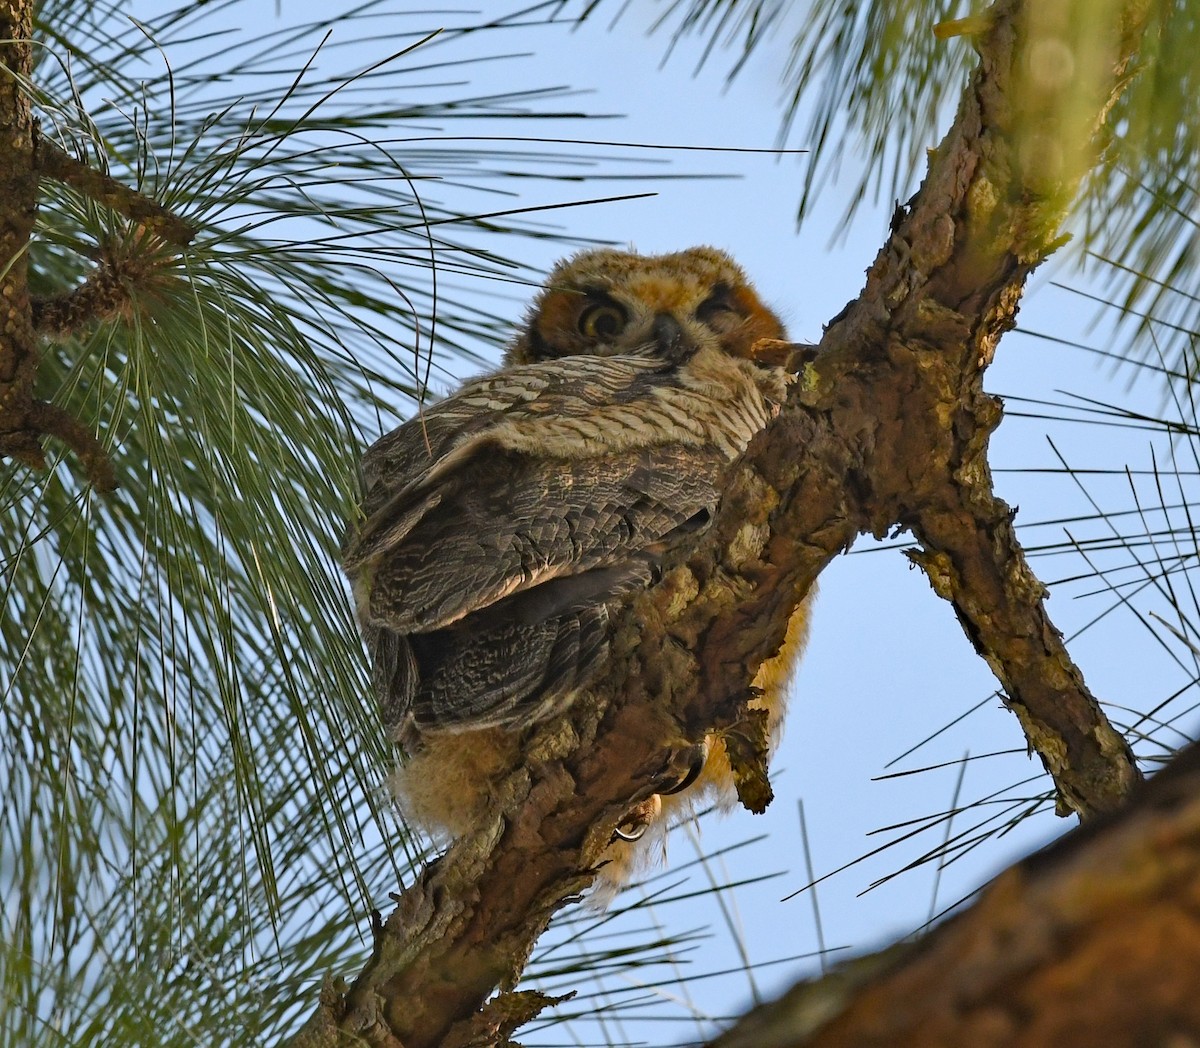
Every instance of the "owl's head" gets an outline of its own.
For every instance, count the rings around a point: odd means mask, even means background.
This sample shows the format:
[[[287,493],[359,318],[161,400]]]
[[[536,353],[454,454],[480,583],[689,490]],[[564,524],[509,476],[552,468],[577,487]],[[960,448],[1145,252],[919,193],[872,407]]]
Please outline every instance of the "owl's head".
[[[508,348],[505,364],[522,364],[574,355],[653,355],[681,361],[707,345],[736,356],[754,359],[753,345],[761,339],[781,339],[786,336],[780,320],[759,298],[740,267],[726,253],[710,247],[696,247],[681,252],[652,256],[606,249],[584,251],[557,264],[531,308],[526,327]]]

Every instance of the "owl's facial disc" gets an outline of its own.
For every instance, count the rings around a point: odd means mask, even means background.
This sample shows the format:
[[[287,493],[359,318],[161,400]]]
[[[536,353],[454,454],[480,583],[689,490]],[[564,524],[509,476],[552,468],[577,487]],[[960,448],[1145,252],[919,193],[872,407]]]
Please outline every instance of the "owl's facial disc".
[[[593,353],[628,353],[657,356],[674,363],[682,363],[704,345],[717,346],[721,337],[745,320],[726,284],[720,283],[697,305],[704,292],[700,289],[666,302],[659,296],[614,287],[610,289],[590,288],[580,293],[584,299],[578,310],[573,332],[587,342],[583,351]]]
[[[602,356],[628,354],[659,357],[680,364],[701,349],[710,348],[738,357],[756,359],[754,346],[759,340],[782,339],[784,332],[778,318],[763,304],[736,263],[721,251],[700,246],[672,254],[649,256],[607,249],[583,252],[557,265],[543,293],[534,303],[527,327],[509,348],[507,363],[526,363],[580,354]]]

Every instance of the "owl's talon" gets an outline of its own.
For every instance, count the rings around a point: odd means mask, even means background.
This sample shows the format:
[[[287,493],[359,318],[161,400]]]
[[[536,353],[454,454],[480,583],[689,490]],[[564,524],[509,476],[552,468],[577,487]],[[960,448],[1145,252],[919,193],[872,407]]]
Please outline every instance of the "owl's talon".
[[[661,809],[661,802],[656,794],[627,811],[613,831],[612,841],[622,840],[630,844],[639,841],[647,832],[651,824],[657,817]]]
[[[623,829],[620,825],[614,830],[614,838],[631,843],[638,841],[644,836],[650,825],[644,822],[639,824],[634,824],[631,829],[627,830]]]
[[[655,791],[662,795],[670,795],[679,793],[693,785],[703,770],[708,756],[709,744],[707,739],[693,746],[688,755],[688,768],[684,775],[673,783],[669,782]]]

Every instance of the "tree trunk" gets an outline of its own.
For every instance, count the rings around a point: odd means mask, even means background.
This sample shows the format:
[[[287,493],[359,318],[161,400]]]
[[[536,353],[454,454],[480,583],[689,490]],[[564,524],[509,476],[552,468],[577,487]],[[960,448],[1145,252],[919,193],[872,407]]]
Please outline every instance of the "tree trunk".
[[[31,44],[33,0],[0,0],[0,130],[4,146],[0,151],[0,281],[0,456],[10,455],[33,466],[44,466],[33,392],[37,366],[27,278],[29,241],[35,222],[37,178],[34,169],[34,130],[30,99],[26,89],[32,69]]]

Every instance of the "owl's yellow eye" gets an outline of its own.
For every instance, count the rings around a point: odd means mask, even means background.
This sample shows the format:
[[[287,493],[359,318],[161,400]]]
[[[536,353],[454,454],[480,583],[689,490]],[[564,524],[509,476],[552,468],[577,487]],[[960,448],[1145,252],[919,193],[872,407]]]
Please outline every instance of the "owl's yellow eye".
[[[587,338],[607,339],[614,337],[624,329],[627,319],[625,311],[618,305],[612,302],[590,304],[581,314],[578,321],[578,330]]]

